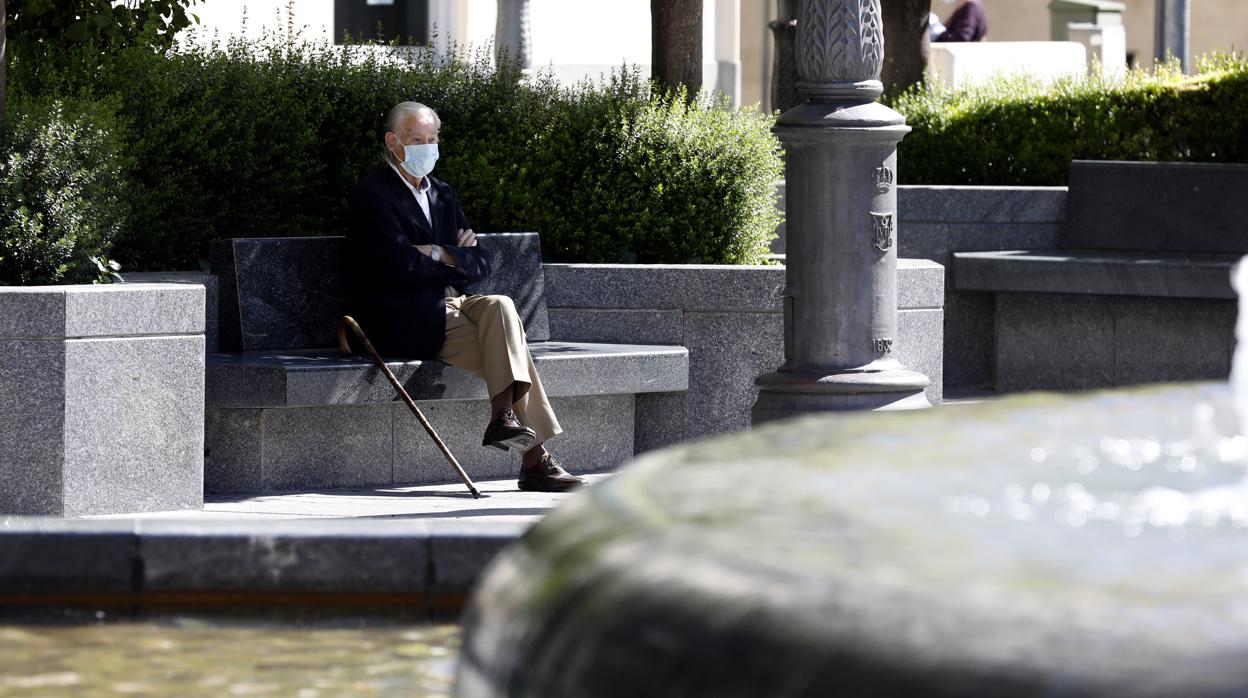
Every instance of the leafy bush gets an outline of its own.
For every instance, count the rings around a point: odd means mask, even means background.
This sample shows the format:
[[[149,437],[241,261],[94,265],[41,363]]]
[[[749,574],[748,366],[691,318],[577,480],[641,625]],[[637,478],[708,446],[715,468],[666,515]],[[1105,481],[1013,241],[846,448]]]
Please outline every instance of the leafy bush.
[[[774,182],[781,174],[778,143],[770,132],[771,118],[702,101],[693,106],[654,95],[635,72],[624,71],[607,83],[561,88],[548,76],[525,78],[514,65],[492,66],[487,52],[444,58],[418,52],[410,63],[395,56],[399,49],[373,46],[344,47],[274,38],[256,42],[233,40],[223,47],[185,49],[162,57],[143,50],[118,50],[102,63],[95,52],[47,58],[22,46],[14,47],[13,90],[22,94],[73,94],[117,100],[132,132],[134,190],[129,232],[117,241],[115,256],[129,268],[191,268],[206,255],[208,241],[227,237],[339,234],[346,228],[346,198],[358,179],[382,161],[384,116],[397,101],[417,100],[436,108],[443,120],[442,153],[435,175],[454,184],[476,231],[538,230],[548,259],[560,261],[753,263],[762,259],[779,217],[774,208]]]
[[[1186,77],[1173,64],[1160,67],[1154,74],[1135,70],[1124,79],[1093,77],[1069,80],[1048,87],[1020,79],[1003,79],[981,87],[954,90],[918,87],[900,96],[893,105],[915,130],[903,140],[898,152],[907,184],[1066,185],[1072,159],[1161,161],[1248,162],[1248,59],[1226,54],[1203,60],[1197,75]]]
[[[97,42],[114,47],[140,45],[159,51],[171,49],[176,32],[198,22],[198,17],[187,13],[186,8],[199,0],[125,0],[119,3],[111,0],[7,0],[8,33],[30,40],[45,42]]]
[[[0,285],[86,282],[97,277],[96,257],[104,256],[126,217],[126,163],[121,154],[120,136],[112,110],[107,105],[56,100],[49,103],[32,102],[10,103],[10,118],[0,139]]]

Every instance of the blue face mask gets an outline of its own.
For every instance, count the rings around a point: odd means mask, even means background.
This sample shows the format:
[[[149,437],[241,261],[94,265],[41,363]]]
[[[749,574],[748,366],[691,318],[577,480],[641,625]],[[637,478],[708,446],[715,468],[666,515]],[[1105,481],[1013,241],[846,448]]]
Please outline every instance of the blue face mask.
[[[408,145],[404,146],[405,159],[401,164],[404,170],[414,177],[421,178],[426,176],[432,171],[439,156],[438,143],[428,144]]]

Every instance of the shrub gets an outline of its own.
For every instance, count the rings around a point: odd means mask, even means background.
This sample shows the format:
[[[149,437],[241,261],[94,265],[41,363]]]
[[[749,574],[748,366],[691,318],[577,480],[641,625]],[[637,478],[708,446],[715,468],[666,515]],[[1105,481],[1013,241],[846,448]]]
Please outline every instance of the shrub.
[[[624,71],[608,82],[562,88],[548,76],[526,79],[514,65],[492,66],[486,51],[444,58],[418,52],[412,64],[394,59],[388,47],[344,47],[271,38],[257,42],[233,40],[223,47],[185,49],[162,57],[143,50],[120,50],[101,63],[97,52],[45,60],[18,47],[13,71],[15,92],[75,94],[116,99],[132,133],[135,190],[128,233],[118,240],[115,254],[128,268],[191,268],[206,255],[208,241],[227,237],[339,234],[346,228],[346,198],[358,179],[381,162],[384,117],[393,104],[410,98],[433,106],[443,119],[442,154],[436,175],[454,184],[476,231],[541,231],[545,256],[554,261],[612,261],[746,263],[762,260],[778,219],[774,206],[774,181],[780,177],[779,145],[770,132],[771,118],[702,101],[692,106],[653,95],[635,72]]]
[[[1186,77],[1173,65],[1161,66],[1154,74],[1135,70],[1124,79],[1092,77],[1063,81],[1051,88],[1021,79],[1003,79],[984,86],[957,90],[916,88],[901,95],[893,105],[915,130],[903,140],[899,150],[905,182],[921,184],[1065,185],[1074,159],[1162,161],[1248,162],[1248,62],[1241,57],[1222,55],[1203,60],[1197,75]]]
[[[0,142],[0,285],[85,282],[97,278],[96,258],[107,255],[110,243],[126,219],[126,164],[122,156],[115,116],[108,105],[57,100],[49,103],[33,102],[10,103],[10,115]]]

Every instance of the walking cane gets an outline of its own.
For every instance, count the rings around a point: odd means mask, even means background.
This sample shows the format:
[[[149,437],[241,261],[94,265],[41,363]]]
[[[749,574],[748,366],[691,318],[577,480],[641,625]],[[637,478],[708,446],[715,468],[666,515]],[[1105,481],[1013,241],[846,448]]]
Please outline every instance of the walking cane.
[[[468,474],[463,469],[442,440],[418,408],[406,390],[394,375],[368,339],[362,329],[351,316],[342,316],[338,328],[338,338],[340,351],[347,354],[353,353],[348,342],[347,331],[348,326],[363,345],[376,364],[382,371],[441,451],[475,499],[481,496]]]

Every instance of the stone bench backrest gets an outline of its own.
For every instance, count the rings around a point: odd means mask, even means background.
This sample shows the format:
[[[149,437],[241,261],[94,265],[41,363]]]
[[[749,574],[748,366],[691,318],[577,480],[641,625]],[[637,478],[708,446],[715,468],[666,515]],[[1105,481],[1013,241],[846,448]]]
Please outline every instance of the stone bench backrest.
[[[212,270],[219,280],[220,351],[226,352],[249,351],[274,351],[336,347],[336,328],[340,317],[347,312],[349,297],[345,275],[345,240],[341,237],[302,237],[294,238],[240,238],[214,242],[211,251]],[[515,302],[530,341],[545,341],[550,339],[539,238],[538,233],[499,233],[478,235],[479,244],[490,251],[494,270],[488,279],[468,290],[476,293],[509,295]]]
[[[1062,248],[1169,253],[1248,254],[1248,164],[1230,164],[1124,162],[1074,161],[1070,174],[1066,224],[1060,234],[1059,243]]]

